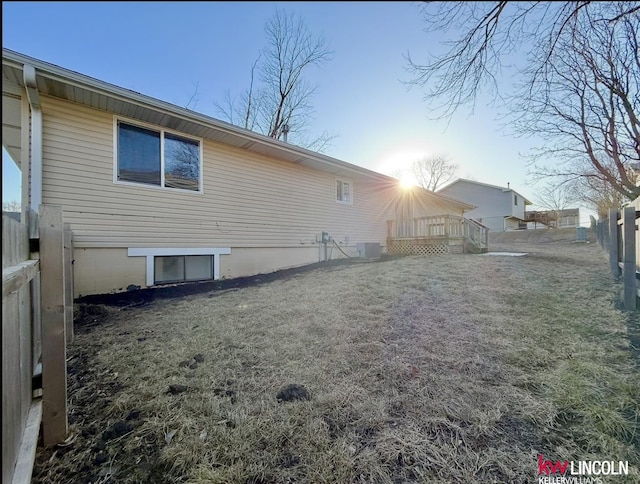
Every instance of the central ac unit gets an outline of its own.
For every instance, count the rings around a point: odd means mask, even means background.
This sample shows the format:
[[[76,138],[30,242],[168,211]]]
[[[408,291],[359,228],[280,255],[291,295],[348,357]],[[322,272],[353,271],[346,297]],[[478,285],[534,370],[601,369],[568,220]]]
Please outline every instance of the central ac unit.
[[[381,256],[381,250],[380,243],[374,242],[369,243],[357,243],[357,249],[359,257],[363,258],[372,259],[379,259]]]

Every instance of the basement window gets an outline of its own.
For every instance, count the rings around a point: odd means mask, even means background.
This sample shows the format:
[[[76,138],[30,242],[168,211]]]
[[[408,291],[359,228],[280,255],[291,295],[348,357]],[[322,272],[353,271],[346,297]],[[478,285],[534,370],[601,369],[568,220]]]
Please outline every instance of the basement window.
[[[213,256],[209,255],[191,255],[187,256],[154,256],[154,284],[208,280],[213,279]]]
[[[344,203],[352,203],[352,187],[351,183],[343,180],[338,179],[336,182],[336,201]]]
[[[116,124],[117,156],[117,168],[116,179],[119,181],[191,191],[200,191],[201,187],[202,158],[200,141],[160,129],[155,129],[132,124],[118,120]]]

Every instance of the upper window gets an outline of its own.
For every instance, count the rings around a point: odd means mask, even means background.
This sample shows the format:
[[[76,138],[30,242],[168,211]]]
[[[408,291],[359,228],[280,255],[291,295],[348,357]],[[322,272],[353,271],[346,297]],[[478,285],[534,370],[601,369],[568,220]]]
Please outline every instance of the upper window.
[[[514,194],[514,205],[517,206],[518,204],[518,199],[517,195]]]
[[[145,128],[120,121],[117,122],[117,180],[193,191],[200,191],[201,157],[200,141],[195,140],[164,131]]]
[[[341,180],[336,180],[336,187],[337,190],[336,195],[336,200],[340,202],[348,203],[352,203],[352,188],[351,183]]]

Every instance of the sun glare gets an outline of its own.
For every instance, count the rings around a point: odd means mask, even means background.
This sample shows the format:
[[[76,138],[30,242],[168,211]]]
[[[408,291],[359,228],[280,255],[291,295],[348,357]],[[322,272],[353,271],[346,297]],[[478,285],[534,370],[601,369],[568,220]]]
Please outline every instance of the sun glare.
[[[407,190],[410,189],[416,185],[414,180],[413,179],[413,178],[407,176],[403,176],[400,180],[400,185],[403,189]]]

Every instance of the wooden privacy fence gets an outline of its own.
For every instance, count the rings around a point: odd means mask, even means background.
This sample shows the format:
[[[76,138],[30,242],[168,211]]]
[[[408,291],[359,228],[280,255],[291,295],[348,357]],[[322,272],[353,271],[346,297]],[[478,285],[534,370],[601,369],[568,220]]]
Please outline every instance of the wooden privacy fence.
[[[602,248],[609,252],[610,269],[615,277],[621,279],[623,286],[624,309],[633,310],[637,309],[637,297],[640,297],[640,290],[638,286],[638,276],[640,276],[640,218],[640,211],[636,210],[640,207],[640,197],[634,201],[634,206],[626,207],[622,210],[610,209],[609,218],[597,222],[596,231],[598,242]]]
[[[32,212],[28,225],[3,216],[2,248],[3,262],[2,304],[3,308],[2,329],[2,483],[26,483],[30,482],[39,433],[42,426],[42,441],[46,446],[65,441],[68,432],[66,382],[66,344],[73,340],[73,292],[72,259],[73,250],[72,233],[68,224],[63,224],[61,206],[41,205],[39,215]]]

